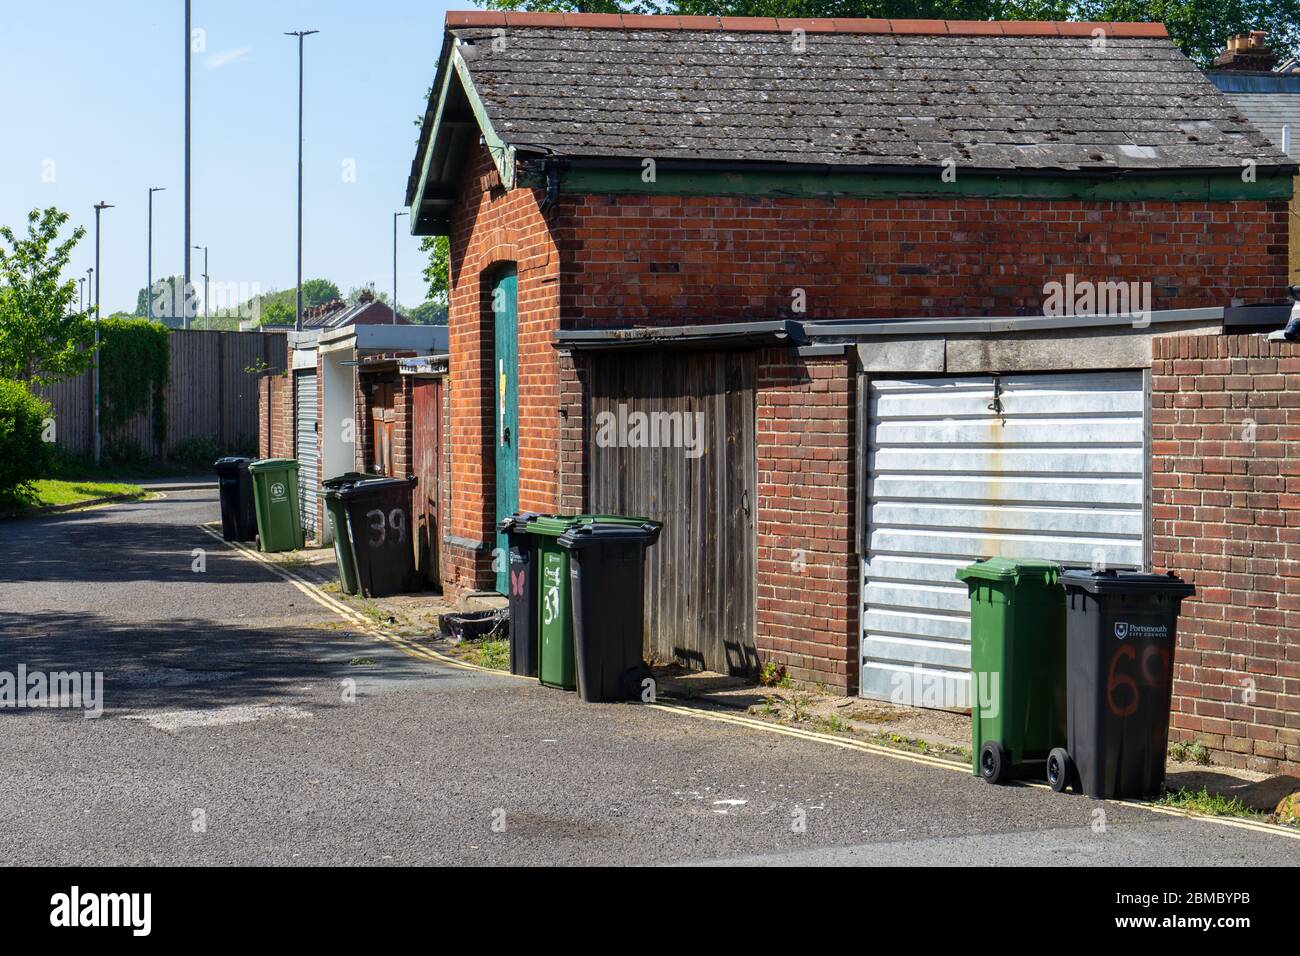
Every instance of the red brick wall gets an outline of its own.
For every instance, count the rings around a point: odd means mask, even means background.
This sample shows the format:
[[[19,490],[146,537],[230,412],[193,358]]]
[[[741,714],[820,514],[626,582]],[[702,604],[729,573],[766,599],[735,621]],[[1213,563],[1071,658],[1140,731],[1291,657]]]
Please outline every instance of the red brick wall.
[[[1184,604],[1179,629],[1171,734],[1176,739],[1205,742],[1227,765],[1300,774],[1300,345],[1268,342],[1260,335],[1188,336],[1155,339],[1153,371],[1153,560],[1158,570],[1173,570],[1197,586],[1197,596]]]
[[[719,321],[792,317],[792,289],[806,290],[806,317],[831,318],[1012,314],[1040,311],[1046,281],[1064,281],[1067,272],[1094,281],[1152,281],[1153,309],[1188,307],[1245,299],[1275,298],[1282,289],[1287,266],[1287,204],[1283,201],[1217,202],[1106,202],[957,198],[835,199],[594,195],[562,197],[556,226],[564,265],[560,303],[566,324],[579,327],[634,321]]]
[[[790,349],[763,350],[758,361],[756,422],[757,470],[757,575],[756,642],[760,660],[782,664],[795,680],[820,683],[844,693],[856,689],[858,669],[858,621],[859,567],[854,538],[855,369],[846,357],[803,360]]]
[[[492,281],[502,264],[515,264],[518,274],[519,415],[520,507],[553,512],[558,506],[558,473],[559,391],[556,359],[551,343],[558,325],[559,257],[539,204],[543,194],[537,190],[503,191],[485,149],[475,149],[462,183],[451,235],[451,281],[449,314],[451,411],[450,451],[455,469],[455,486],[448,531],[455,540],[448,546],[444,587],[453,595],[494,586],[490,551],[495,541],[493,320],[490,298]],[[474,550],[470,541],[488,546]]]
[[[258,453],[261,458],[292,458],[294,449],[292,380],[287,374],[267,374],[259,379],[259,438]]]

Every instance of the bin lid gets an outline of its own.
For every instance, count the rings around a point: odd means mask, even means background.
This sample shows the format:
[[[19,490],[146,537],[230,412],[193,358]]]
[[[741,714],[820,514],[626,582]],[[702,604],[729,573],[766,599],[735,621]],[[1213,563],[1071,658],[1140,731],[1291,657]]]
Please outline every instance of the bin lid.
[[[248,465],[254,460],[250,458],[238,456],[228,456],[218,459],[214,464],[214,468],[218,469],[235,468]]]
[[[334,489],[365,480],[379,480],[387,477],[382,475],[365,474],[356,472],[346,472],[346,473],[330,478],[325,479],[322,483],[322,487],[329,489]]]
[[[295,459],[279,459],[271,458],[251,462],[248,467],[250,471],[255,473],[276,470],[291,469],[298,469],[300,463]]]
[[[1061,576],[1061,582],[1068,588],[1080,589],[1092,594],[1105,593],[1161,593],[1182,597],[1189,597],[1195,593],[1195,587],[1183,581],[1172,572],[1157,574],[1118,570],[1093,571],[1079,569],[1065,571]]]
[[[516,517],[527,519],[515,523],[515,530],[556,538],[564,534],[572,528],[596,524],[627,527],[639,529],[647,525],[661,527],[662,523],[645,517],[612,515],[541,515],[528,512],[518,513],[509,520],[513,521]],[[508,531],[503,522],[499,530]]]
[[[635,525],[628,523],[605,523],[595,522],[574,524],[558,539],[557,544],[567,549],[575,550],[594,545],[627,542],[641,543],[648,547],[657,541],[662,527],[660,522],[648,521],[640,525]]]
[[[414,476],[406,478],[395,478],[391,477],[371,478],[344,485],[333,490],[338,499],[345,499],[375,495],[397,488],[405,490],[412,487],[416,484],[417,480]]]
[[[502,533],[522,533],[526,530],[529,523],[543,516],[534,512],[516,512],[498,523],[498,531]]]
[[[956,571],[956,579],[964,581],[975,579],[994,581],[1014,581],[1043,579],[1048,586],[1056,583],[1061,571],[1060,566],[1054,562],[1038,559],[1025,559],[997,557],[981,561]]]

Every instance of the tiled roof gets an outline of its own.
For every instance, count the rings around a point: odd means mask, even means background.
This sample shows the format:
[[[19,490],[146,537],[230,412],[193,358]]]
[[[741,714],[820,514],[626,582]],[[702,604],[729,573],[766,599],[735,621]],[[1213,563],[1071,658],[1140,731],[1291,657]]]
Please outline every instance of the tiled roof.
[[[448,23],[496,135],[521,151],[585,158],[713,160],[885,167],[938,166],[951,159],[960,167],[997,170],[1236,169],[1247,158],[1265,167],[1287,161],[1170,42],[1160,24],[1110,24],[661,17],[474,12],[448,14]],[[797,51],[794,30],[803,30],[804,51]],[[490,42],[500,29],[505,43]]]

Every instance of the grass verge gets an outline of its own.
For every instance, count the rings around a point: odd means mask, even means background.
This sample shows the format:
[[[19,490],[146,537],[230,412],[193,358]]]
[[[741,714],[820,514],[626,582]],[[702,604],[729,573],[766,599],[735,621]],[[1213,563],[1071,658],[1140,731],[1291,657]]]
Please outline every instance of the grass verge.
[[[495,670],[506,671],[509,667],[509,639],[496,639],[467,642],[463,645],[465,651],[464,658],[470,662],[479,666]]]
[[[1263,819],[1264,815],[1247,807],[1236,797],[1228,798],[1218,794],[1211,794],[1207,788],[1203,787],[1198,791],[1183,787],[1176,791],[1165,791],[1154,803],[1155,805],[1210,816],[1224,816]]]
[[[134,500],[144,497],[147,492],[138,486],[126,483],[114,482],[43,479],[33,482],[29,488],[0,504],[0,511],[18,517],[50,507],[70,506],[107,497],[124,497]]]

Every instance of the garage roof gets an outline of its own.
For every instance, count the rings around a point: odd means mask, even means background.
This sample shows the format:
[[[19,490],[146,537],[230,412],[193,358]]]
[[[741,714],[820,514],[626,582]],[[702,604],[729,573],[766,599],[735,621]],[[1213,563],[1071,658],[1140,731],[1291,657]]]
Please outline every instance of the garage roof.
[[[472,12],[448,14],[448,31],[465,63],[470,85],[497,138],[516,150],[571,157],[690,159],[876,167],[938,166],[949,158],[965,169],[1081,171],[1127,169],[1197,170],[1238,168],[1244,158],[1266,166],[1287,161],[1172,44],[1161,24],[1082,24],[856,20],[783,21],[761,18],[653,17]],[[804,29],[805,52],[796,52],[793,29]]]

